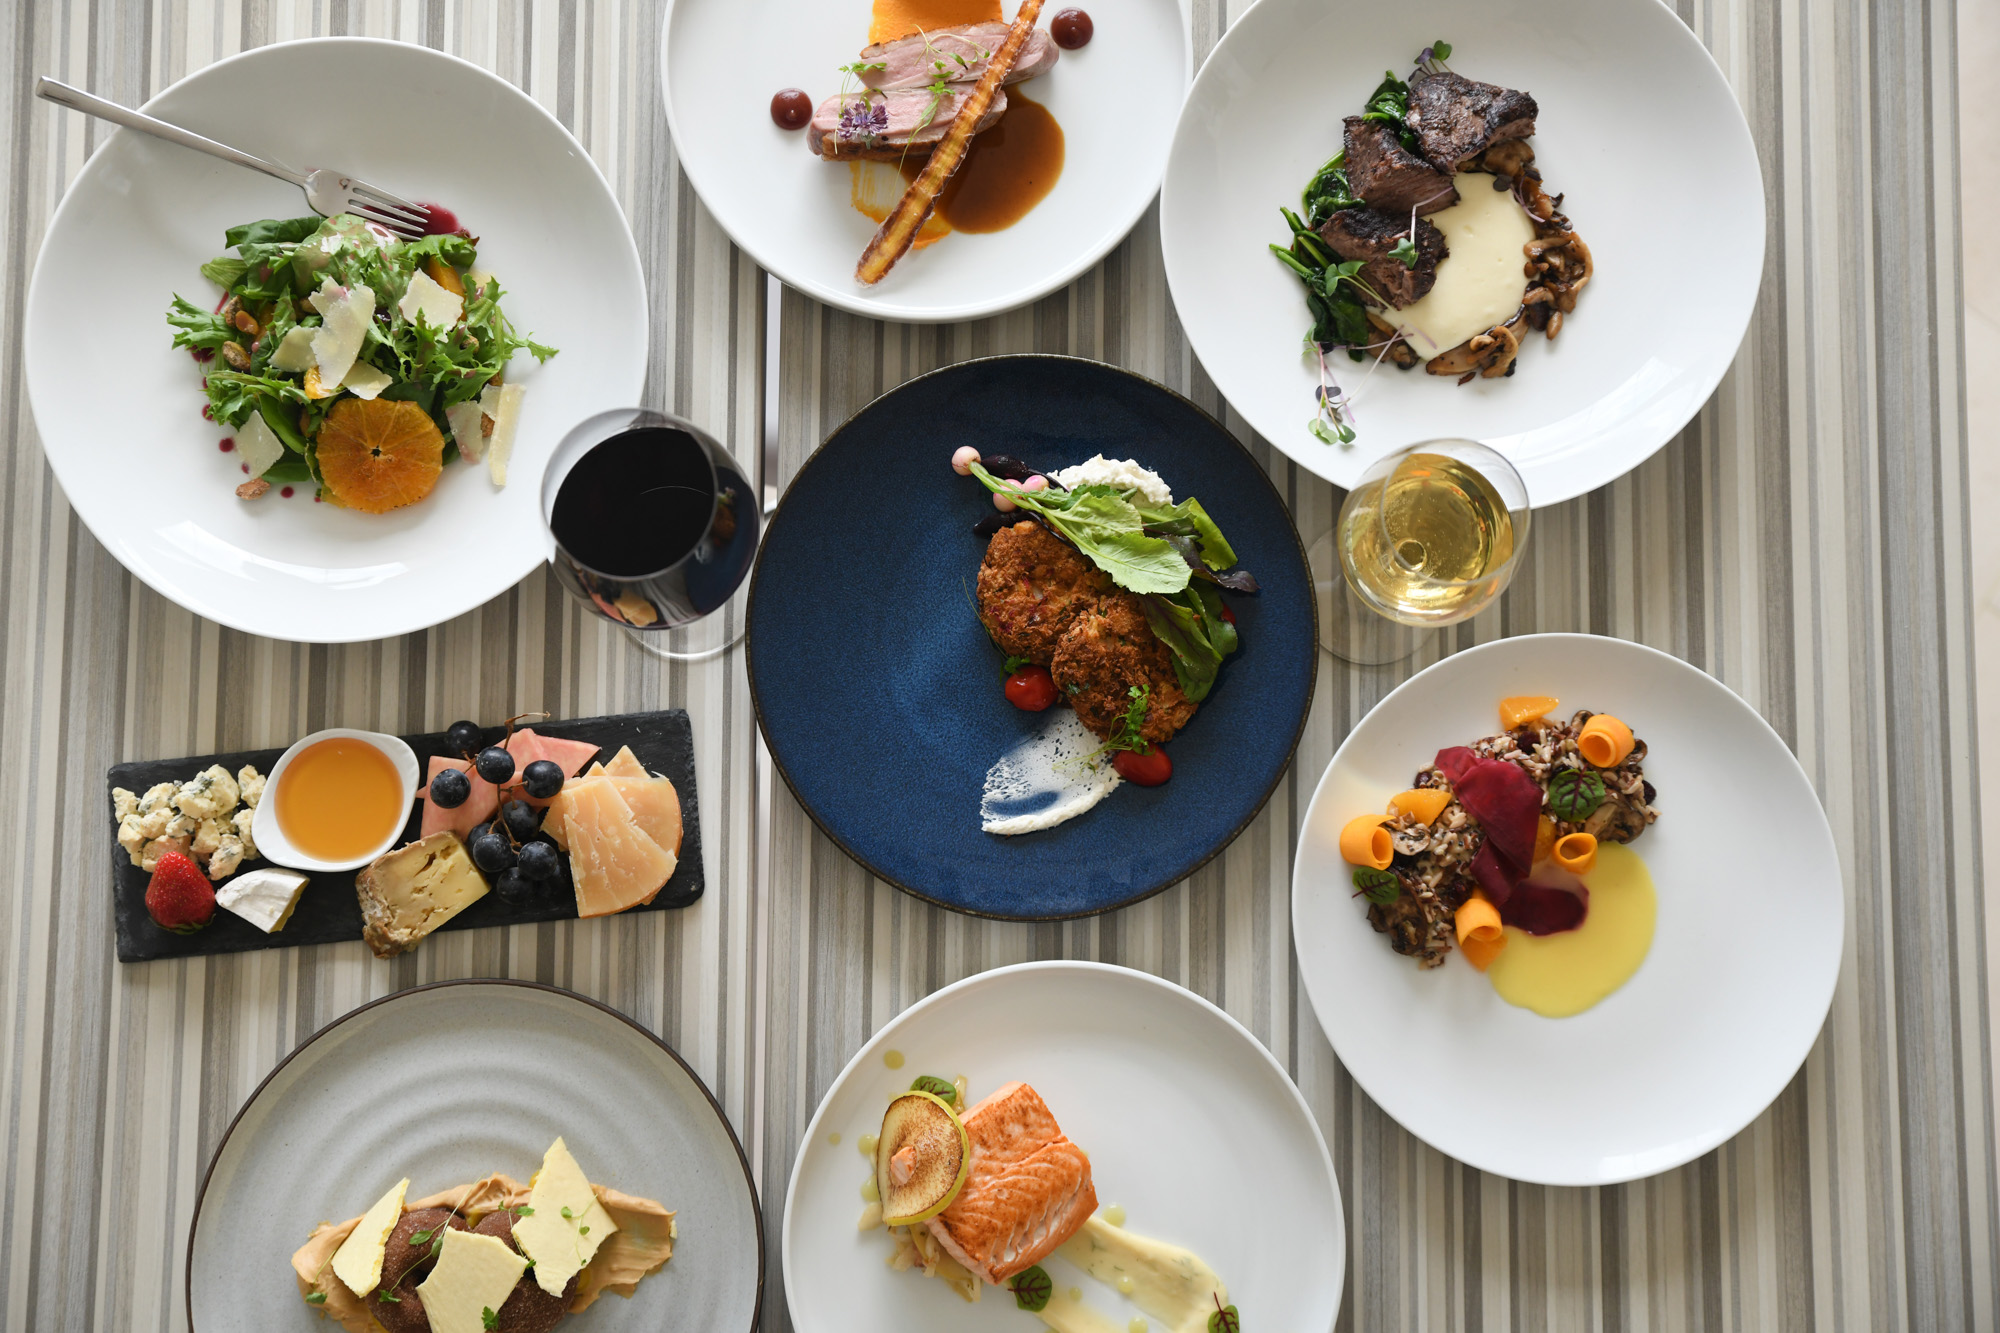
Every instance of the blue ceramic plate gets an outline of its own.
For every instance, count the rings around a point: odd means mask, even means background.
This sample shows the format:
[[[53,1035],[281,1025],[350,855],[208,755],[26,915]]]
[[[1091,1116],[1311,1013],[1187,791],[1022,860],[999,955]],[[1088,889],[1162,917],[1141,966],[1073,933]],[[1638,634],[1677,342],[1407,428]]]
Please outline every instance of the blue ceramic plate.
[[[840,427],[796,475],[768,530],[751,587],[747,662],[754,703],[777,768],[813,821],[870,872],[919,897],[969,914],[1045,921],[1108,911],[1179,882],[1223,849],[1259,811],[1290,761],[1310,704],[1317,664],[1315,610],[1305,556],[1288,511],[1258,463],[1213,418],[1161,385],[1104,364],[1055,356],[1006,356],[955,365],[896,387]],[[950,470],[950,453],[965,443],[1053,470],[1103,455],[1133,458],[1162,474],[1178,498],[1197,496],[1262,586],[1258,595],[1230,595],[1243,644],[1188,727],[1172,741],[1173,780],[1151,790],[1124,783],[1096,808],[1051,830],[1008,838],[983,833],[978,815],[986,770],[1039,722],[1004,699],[1000,655],[976,617],[972,590],[987,541],[971,531],[993,509],[983,486]]]

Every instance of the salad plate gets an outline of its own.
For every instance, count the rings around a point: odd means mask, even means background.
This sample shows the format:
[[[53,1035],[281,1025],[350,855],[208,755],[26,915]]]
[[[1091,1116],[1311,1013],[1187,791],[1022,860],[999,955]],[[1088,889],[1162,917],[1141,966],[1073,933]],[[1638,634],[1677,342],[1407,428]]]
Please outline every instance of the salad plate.
[[[539,479],[548,456],[569,426],[596,412],[640,400],[648,339],[645,288],[629,226],[604,179],[578,142],[529,96],[477,66],[414,44],[332,37],[256,48],[199,70],[146,103],[148,113],[290,164],[338,166],[406,196],[447,207],[479,240],[477,266],[500,279],[507,318],[559,352],[544,364],[519,353],[505,374],[524,389],[509,485],[497,489],[484,468],[450,463],[428,498],[382,515],[315,503],[311,484],[241,501],[237,457],[219,447],[233,433],[203,416],[202,365],[174,348],[165,312],[176,293],[206,311],[220,295],[199,268],[225,251],[225,230],[264,218],[294,218],[308,212],[296,187],[124,129],[111,133],[83,167],[51,222],[27,298],[26,384],[45,451],[71,505],[101,543],[143,582],[190,611],[244,632],[309,643],[370,640],[419,630],[483,604],[526,576],[550,552],[539,509]]]
[[[1374,459],[1429,438],[1470,437],[1501,451],[1523,476],[1533,506],[1553,504],[1596,489],[1636,467],[1672,438],[1714,393],[1742,341],[1761,281],[1765,233],[1763,181],[1750,131],[1722,72],[1688,27],[1660,0],[1554,0],[1533,5],[1462,0],[1403,7],[1317,0],[1261,0],[1233,23],[1203,66],[1181,115],[1161,194],[1162,251],[1173,300],[1196,356],[1232,405],[1273,445],[1337,485],[1351,488]],[[1301,209],[1301,191],[1342,145],[1342,117],[1359,112],[1388,69],[1403,79],[1432,42],[1448,42],[1453,71],[1532,94],[1540,108],[1532,140],[1536,165],[1593,257],[1594,271],[1557,339],[1527,338],[1512,375],[1455,385],[1452,378],[1327,355],[1336,381],[1351,397],[1352,444],[1325,443],[1311,432],[1321,371],[1303,341],[1310,323],[1301,283],[1266,247],[1291,240],[1279,208]],[[1689,236],[1709,237],[1697,277],[1683,260]],[[1700,189],[1674,189],[1670,180],[1700,180]]]
[[[1485,1171],[1539,1184],[1589,1186],[1639,1179],[1684,1164],[1731,1138],[1765,1110],[1798,1071],[1825,1022],[1842,956],[1845,906],[1841,870],[1830,828],[1807,776],[1779,736],[1749,705],[1703,671],[1659,651],[1613,638],[1549,633],[1495,641],[1441,660],[1394,690],[1347,736],[1308,807],[1294,867],[1293,920],[1299,971],[1321,1026],[1343,1064],[1382,1109],[1434,1148]],[[1658,898],[1650,948],[1628,981],[1574,1017],[1547,1018],[1511,1003],[1460,957],[1425,971],[1372,930],[1339,836],[1350,816],[1378,810],[1441,750],[1494,733],[1494,701],[1511,696],[1553,696],[1565,718],[1578,707],[1616,715],[1646,742],[1645,769],[1659,815],[1625,852],[1642,860]]]
[[[1215,857],[1257,814],[1288,767],[1313,694],[1317,661],[1315,606],[1303,550],[1284,502],[1255,460],[1218,422],[1163,386],[1107,364],[1027,354],[960,363],[905,383],[876,400],[833,433],[793,479],[770,523],[752,582],[746,636],[751,695],[777,770],[815,823],[873,874],[931,902],[984,917],[1047,920],[1104,912],[1159,892]],[[1230,597],[1242,645],[1222,665],[1211,694],[1171,744],[1173,777],[1162,786],[1121,785],[1097,806],[1050,829],[1007,836],[982,831],[982,803],[992,765],[1057,711],[1022,712],[1002,692],[1004,658],[977,616],[973,588],[989,543],[973,527],[996,510],[978,480],[953,473],[954,448],[1013,454],[1048,469],[1129,456],[1204,505],[1262,591]],[[857,545],[853,487],[863,478],[880,518]]]
[[[1062,51],[1054,69],[1015,88],[1047,108],[1062,129],[1064,158],[1056,185],[1025,217],[1000,231],[954,234],[906,256],[877,287],[856,284],[855,266],[878,224],[855,209],[849,164],[818,160],[807,148],[805,131],[779,129],[769,110],[772,95],[789,86],[803,90],[816,104],[842,91],[842,70],[869,41],[870,0],[670,0],[661,33],[660,60],[666,115],[682,167],[711,214],[736,243],[785,283],[817,300],[867,317],[914,322],[962,321],[992,315],[1030,302],[1076,279],[1123,239],[1157,195],[1172,130],[1192,70],[1191,23],[1186,0],[1100,0],[1087,6],[1096,34],[1080,49]],[[1046,28],[1060,6],[1050,3],[1039,21]]]
[[[855,1144],[881,1127],[885,1105],[920,1075],[965,1079],[972,1102],[1015,1080],[1031,1084],[1059,1119],[1062,1132],[1088,1155],[1098,1201],[1111,1221],[1195,1252],[1225,1281],[1244,1328],[1327,1333],[1340,1309],[1346,1247],[1342,1201],[1328,1149],[1309,1108],[1282,1067],[1248,1030],[1200,996],[1152,975],[1100,963],[1051,960],[998,968],[945,987],[892,1019],[847,1063],[814,1113],[794,1165],[782,1225],[782,1261],[789,1312],[799,1333],[848,1333],[943,1327],[996,1333],[1036,1326],[1004,1289],[988,1289],[970,1305],[943,1283],[886,1265],[890,1244],[881,1228],[857,1231],[861,1185],[872,1169]],[[1041,1260],[1058,1292],[1076,1284],[1098,1320],[1068,1326],[1126,1328],[1132,1309],[1059,1256]]]
[[[601,1178],[677,1212],[674,1257],[628,1299],[600,1300],[574,1326],[605,1333],[665,1327],[753,1333],[763,1300],[764,1248],[760,1208],[746,1157],[722,1110],[698,1076],[658,1037],[615,1010],[570,992],[530,982],[473,979],[418,986],[363,1005],[307,1038],[260,1084],[222,1135],[196,1197],[186,1260],[188,1320],[192,1330],[329,1328],[300,1297],[290,1258],[320,1221],[347,1217],[397,1177],[409,1178],[412,1198],[499,1170],[525,1181],[559,1136]]]

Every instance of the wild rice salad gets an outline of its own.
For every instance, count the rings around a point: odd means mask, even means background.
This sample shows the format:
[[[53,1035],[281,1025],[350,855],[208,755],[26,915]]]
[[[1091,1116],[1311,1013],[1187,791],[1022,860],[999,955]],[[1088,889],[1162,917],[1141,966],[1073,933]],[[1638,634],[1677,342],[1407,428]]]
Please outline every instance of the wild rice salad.
[[[1566,723],[1543,717],[1467,746],[1478,757],[1512,762],[1543,787],[1542,825],[1537,838],[1538,860],[1555,841],[1574,833],[1590,833],[1600,842],[1630,843],[1658,818],[1654,786],[1643,776],[1646,742],[1635,737],[1628,754],[1609,768],[1592,765],[1579,754],[1577,739],[1594,713],[1580,709]],[[1480,825],[1454,798],[1430,824],[1393,805],[1382,826],[1390,833],[1395,853],[1388,868],[1401,890],[1385,903],[1372,893],[1367,917],[1376,930],[1387,935],[1395,951],[1414,957],[1424,969],[1441,965],[1455,942],[1454,914],[1478,886],[1470,869],[1485,837]],[[1451,785],[1434,761],[1415,774],[1414,788],[1450,790]],[[1592,777],[1602,783],[1602,799],[1585,812],[1573,788],[1582,787],[1588,796]]]

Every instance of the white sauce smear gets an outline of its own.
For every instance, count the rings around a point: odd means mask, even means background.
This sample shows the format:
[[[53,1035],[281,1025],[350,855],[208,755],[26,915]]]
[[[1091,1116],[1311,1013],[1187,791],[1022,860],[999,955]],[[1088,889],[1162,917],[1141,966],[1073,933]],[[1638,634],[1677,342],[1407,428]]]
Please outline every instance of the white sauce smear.
[[[1526,291],[1524,246],[1535,238],[1534,225],[1510,191],[1492,189],[1495,177],[1484,173],[1458,173],[1455,178],[1461,201],[1428,217],[1443,234],[1450,253],[1438,266],[1435,284],[1423,298],[1402,309],[1383,313],[1420,356],[1431,358],[1514,316]]]
[[[1071,708],[1058,706],[1047,711],[1040,729],[995,761],[985,779],[980,811],[983,832],[1001,835],[1015,835],[1051,828],[1090,810],[1123,782],[1109,763],[1101,759],[1087,764],[1080,762],[1102,744]]]

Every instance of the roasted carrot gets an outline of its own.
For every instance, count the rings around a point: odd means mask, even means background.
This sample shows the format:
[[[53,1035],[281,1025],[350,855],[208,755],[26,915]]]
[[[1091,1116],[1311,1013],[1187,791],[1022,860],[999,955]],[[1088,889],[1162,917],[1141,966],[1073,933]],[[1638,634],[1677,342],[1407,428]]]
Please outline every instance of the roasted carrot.
[[[910,185],[874,235],[857,265],[856,280],[868,287],[880,281],[905,254],[936,205],[937,198],[965,156],[974,133],[1034,27],[1042,5],[1042,0],[1021,0],[1008,35],[960,109],[946,135],[934,149],[924,170]]]

